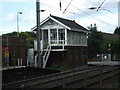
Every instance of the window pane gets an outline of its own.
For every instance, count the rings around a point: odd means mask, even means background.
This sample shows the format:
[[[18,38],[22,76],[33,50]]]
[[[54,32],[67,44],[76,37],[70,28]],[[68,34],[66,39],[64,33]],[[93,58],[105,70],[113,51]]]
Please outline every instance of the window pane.
[[[51,44],[57,44],[57,29],[52,29],[50,30],[51,32],[50,38],[51,40]]]
[[[59,29],[58,32],[58,37],[59,41],[58,39],[59,43],[60,44],[66,43],[65,42],[65,30],[63,29]]]

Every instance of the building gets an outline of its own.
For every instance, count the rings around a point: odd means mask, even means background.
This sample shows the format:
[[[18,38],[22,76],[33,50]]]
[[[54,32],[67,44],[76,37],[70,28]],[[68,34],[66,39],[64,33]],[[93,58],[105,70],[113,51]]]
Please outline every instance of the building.
[[[75,22],[75,21],[70,20],[58,17],[51,15],[50,16],[41,22],[40,26],[41,32],[40,31],[41,45],[41,49],[42,59],[41,63],[42,65],[41,67],[45,68],[47,66],[62,66],[73,67],[77,67],[83,65],[85,65],[87,62],[87,36],[88,30],[83,27]],[[36,31],[37,27],[36,26],[31,29],[34,31]],[[35,53],[37,51],[36,44],[34,49]],[[35,62],[36,64],[36,59],[37,55],[35,55]]]
[[[2,62],[2,66],[4,67],[9,66],[26,66],[27,62],[27,58],[25,57],[27,57],[26,50],[26,39],[25,38],[15,37],[1,36],[0,38],[0,42],[2,42],[0,46],[1,46],[2,49],[0,49],[0,52],[2,52],[2,54],[0,53],[2,57],[2,61],[1,59]]]

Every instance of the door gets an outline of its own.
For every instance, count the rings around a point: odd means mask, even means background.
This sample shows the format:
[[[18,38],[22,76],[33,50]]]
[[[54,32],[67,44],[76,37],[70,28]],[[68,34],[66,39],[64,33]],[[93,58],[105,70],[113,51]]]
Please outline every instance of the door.
[[[46,49],[48,45],[48,30],[43,30],[43,48]]]

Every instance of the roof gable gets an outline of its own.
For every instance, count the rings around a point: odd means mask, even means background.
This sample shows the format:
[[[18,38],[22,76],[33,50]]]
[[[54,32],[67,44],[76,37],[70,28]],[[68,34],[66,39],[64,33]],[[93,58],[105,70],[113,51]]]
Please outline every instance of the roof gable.
[[[78,24],[73,20],[64,19],[59,17],[54,16],[50,16],[54,18],[65,25],[72,29],[83,30],[87,31],[87,29]]]
[[[70,30],[84,31],[87,32],[85,31],[89,31],[88,30],[75,22],[75,21],[62,18],[56,16],[50,15],[50,16],[41,22],[40,25],[42,25],[47,22],[47,21],[51,19],[61,25]],[[32,30],[36,30],[37,27],[36,26],[32,28]]]

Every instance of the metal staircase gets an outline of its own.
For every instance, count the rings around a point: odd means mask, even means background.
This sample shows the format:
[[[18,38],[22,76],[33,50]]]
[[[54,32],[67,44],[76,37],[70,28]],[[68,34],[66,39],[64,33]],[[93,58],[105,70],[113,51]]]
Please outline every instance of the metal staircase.
[[[45,68],[50,54],[51,48],[51,47],[52,46],[48,45],[46,50],[45,51],[41,51],[41,63],[40,61],[41,65],[41,68]],[[35,65],[37,68],[37,59],[38,53],[35,57]]]
[[[50,54],[51,48],[50,44],[49,46],[48,44],[46,51],[44,52],[43,50],[44,54],[43,52],[42,57],[43,62],[42,60],[41,65],[44,65],[41,67],[45,68],[46,65]]]

